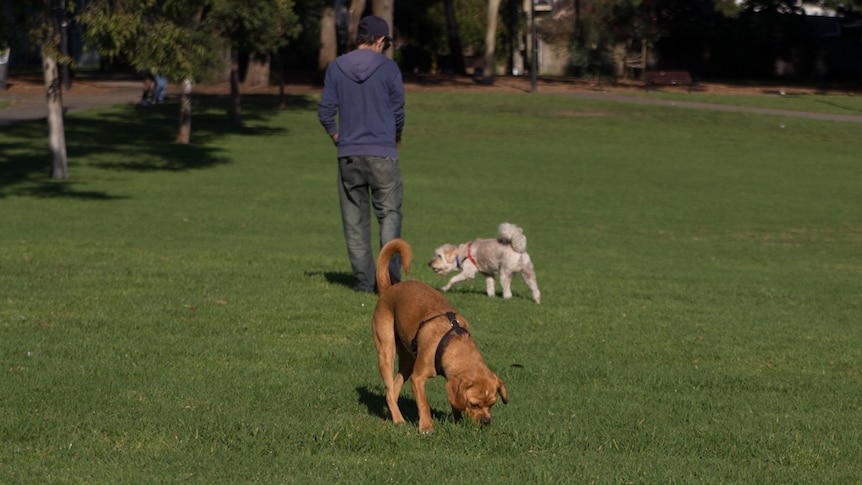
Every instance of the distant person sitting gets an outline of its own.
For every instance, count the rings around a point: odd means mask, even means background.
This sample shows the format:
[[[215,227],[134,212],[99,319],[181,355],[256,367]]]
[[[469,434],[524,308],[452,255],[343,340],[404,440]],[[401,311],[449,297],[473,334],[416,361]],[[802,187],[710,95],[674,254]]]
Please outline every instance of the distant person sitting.
[[[150,74],[147,74],[143,81],[143,91],[142,96],[140,101],[140,105],[146,106],[152,103],[155,81],[154,77]]]
[[[167,78],[163,75],[158,74],[154,78],[153,101],[156,103],[160,104],[164,103],[165,98],[165,94],[167,82]]]

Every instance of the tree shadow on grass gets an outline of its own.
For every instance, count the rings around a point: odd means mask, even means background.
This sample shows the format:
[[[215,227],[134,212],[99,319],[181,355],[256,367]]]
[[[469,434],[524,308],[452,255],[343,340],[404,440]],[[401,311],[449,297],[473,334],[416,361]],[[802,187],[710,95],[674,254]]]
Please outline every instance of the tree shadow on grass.
[[[27,186],[23,186],[16,191],[16,195],[22,195],[37,198],[60,198],[81,200],[104,201],[129,199],[127,196],[113,196],[101,191],[93,191],[83,190],[73,187],[70,183],[62,181],[49,181]]]
[[[361,386],[356,388],[359,402],[367,407],[370,415],[377,416],[383,419],[391,419],[383,390],[379,388],[379,392],[366,386]],[[414,424],[418,424],[418,408],[414,399],[408,399],[401,396],[399,399],[399,407],[406,421]],[[432,420],[443,420],[452,415],[439,411],[432,408],[431,411]],[[404,385],[409,387],[409,382]]]
[[[286,129],[268,126],[268,122],[281,110],[277,96],[244,96],[243,111],[244,127],[232,127],[227,115],[227,104],[220,96],[195,96],[192,117],[191,143],[186,145],[174,143],[179,129],[179,105],[175,103],[149,106],[127,105],[95,109],[66,116],[64,123],[66,144],[71,180],[58,181],[49,179],[51,156],[48,147],[48,129],[46,120],[26,121],[6,126],[0,139],[0,199],[10,195],[40,197],[62,197],[110,201],[129,197],[81,188],[82,183],[75,175],[77,167],[88,166],[102,170],[147,172],[160,171],[177,172],[208,169],[233,162],[221,149],[213,146],[213,141],[227,135],[255,138],[284,134]],[[314,108],[312,100],[303,96],[291,96],[284,109],[301,110]]]

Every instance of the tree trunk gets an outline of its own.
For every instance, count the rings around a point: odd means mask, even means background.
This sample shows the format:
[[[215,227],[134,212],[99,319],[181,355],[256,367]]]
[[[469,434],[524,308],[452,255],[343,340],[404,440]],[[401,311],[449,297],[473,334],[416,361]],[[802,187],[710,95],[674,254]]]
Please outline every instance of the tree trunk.
[[[245,69],[245,77],[240,78],[241,81],[240,85],[244,91],[248,91],[249,89],[264,88],[269,86],[271,65],[270,56],[254,54],[249,54],[248,59],[248,64]]]
[[[359,22],[363,16],[366,6],[366,0],[350,0],[348,32],[347,47],[349,51],[355,49],[356,45],[356,39]]]
[[[575,14],[575,30],[576,46],[579,48],[583,47],[585,38],[583,30],[582,25],[581,9],[580,0],[575,0],[574,4]]]
[[[449,44],[452,58],[452,66],[455,73],[461,75],[466,74],[466,70],[462,46],[461,46],[459,30],[456,13],[454,5],[454,0],[444,0]]]
[[[499,8],[501,0],[488,0],[487,21],[486,39],[485,40],[486,48],[484,56],[483,77],[483,83],[489,85],[494,84],[495,60],[495,47],[497,23]]]
[[[229,116],[231,123],[234,127],[242,126],[241,103],[239,85],[240,85],[239,60],[239,51],[235,48],[231,48],[231,55],[230,89],[231,99],[229,111]]]
[[[348,41],[348,49],[351,50],[356,47],[356,37],[359,23],[364,14],[367,3],[366,0],[351,0],[349,10]],[[389,26],[391,36],[394,36],[393,14],[394,10],[394,0],[372,0],[372,10],[373,14],[385,20]],[[393,58],[393,47],[390,46],[385,53],[388,57]]]
[[[266,55],[260,56],[252,53],[249,58],[245,76],[242,86],[245,90],[263,87],[268,87],[270,83],[271,57]]]
[[[56,59],[46,56],[43,50],[42,64],[46,89],[47,117],[49,128],[49,146],[51,154],[51,179],[69,179],[68,166],[64,128],[62,93],[62,88]]]
[[[325,8],[321,18],[320,39],[320,48],[318,56],[318,77],[322,81],[327,67],[337,56],[336,20],[334,7],[330,6]]]
[[[192,109],[191,99],[192,91],[192,84],[190,79],[185,79],[183,82],[183,91],[181,99],[180,122],[179,133],[176,142],[180,144],[189,144],[190,140]]]
[[[373,0],[372,7],[374,15],[380,17],[386,21],[390,29],[391,36],[394,36],[394,26],[393,22],[394,18],[394,0]],[[389,45],[391,46],[384,52],[389,58],[393,58],[393,51],[394,53],[393,45]]]
[[[277,60],[278,58],[279,80],[279,105],[281,108],[285,108],[287,104],[286,99],[285,87],[286,81],[285,56],[284,52],[284,48],[279,50]]]

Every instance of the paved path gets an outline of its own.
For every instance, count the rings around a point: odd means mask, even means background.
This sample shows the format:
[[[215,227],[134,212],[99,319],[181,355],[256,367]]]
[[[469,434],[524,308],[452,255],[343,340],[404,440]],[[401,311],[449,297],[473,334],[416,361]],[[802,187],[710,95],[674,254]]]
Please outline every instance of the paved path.
[[[128,104],[133,104],[140,100],[142,88],[140,81],[109,81],[99,85],[102,92],[76,92],[74,84],[69,91],[63,93],[63,105],[65,113],[70,113],[104,106]],[[17,93],[13,90],[0,91],[0,101],[11,101],[14,106],[7,108],[0,108],[0,126],[8,125],[20,121],[26,121],[43,119],[47,118],[47,108],[44,91],[40,89],[29,89],[21,93]]]
[[[740,112],[814,119],[862,123],[862,115],[849,115],[795,111],[774,109],[727,105],[709,103],[685,101],[652,99],[624,96],[609,93],[587,92],[574,92],[566,95],[570,96],[609,101],[625,102],[644,105],[654,105],[695,109],[705,109],[719,111]]]
[[[616,102],[693,109],[701,109],[793,117],[834,121],[862,123],[862,115],[851,115],[805,112],[695,102],[652,99],[590,91],[565,93],[559,95]],[[141,85],[139,81],[106,81],[99,84],[104,92],[94,94],[86,93],[76,93],[74,86],[69,92],[64,93],[64,108],[67,113],[111,105],[132,104],[140,101]],[[0,126],[7,125],[20,121],[46,119],[46,106],[43,92],[30,90],[25,94],[15,94],[10,91],[0,91],[0,101],[13,101],[14,107],[0,109]]]

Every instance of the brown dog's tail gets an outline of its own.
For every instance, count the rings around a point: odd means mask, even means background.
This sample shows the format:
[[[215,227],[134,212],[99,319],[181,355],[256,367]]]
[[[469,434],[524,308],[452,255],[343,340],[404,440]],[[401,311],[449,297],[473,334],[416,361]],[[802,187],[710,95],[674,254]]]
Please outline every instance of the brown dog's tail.
[[[389,263],[393,255],[397,253],[401,258],[401,263],[404,270],[405,274],[409,274],[409,270],[412,257],[412,248],[407,242],[401,239],[393,239],[384,245],[380,253],[377,264],[376,275],[378,294],[382,295],[392,284],[390,280],[389,267]]]

